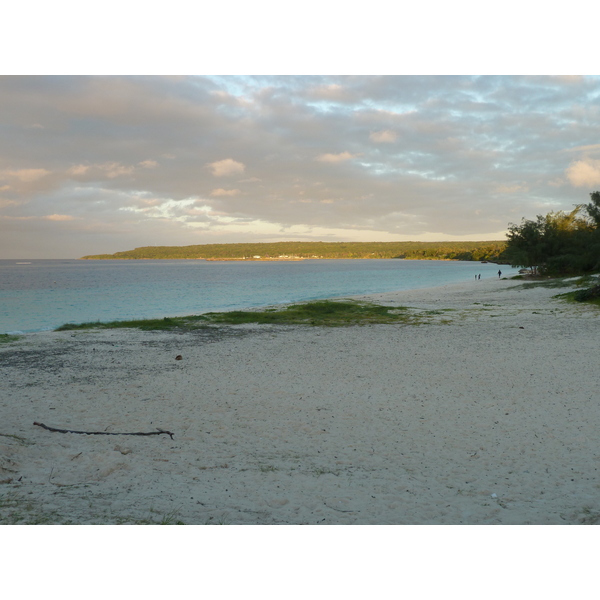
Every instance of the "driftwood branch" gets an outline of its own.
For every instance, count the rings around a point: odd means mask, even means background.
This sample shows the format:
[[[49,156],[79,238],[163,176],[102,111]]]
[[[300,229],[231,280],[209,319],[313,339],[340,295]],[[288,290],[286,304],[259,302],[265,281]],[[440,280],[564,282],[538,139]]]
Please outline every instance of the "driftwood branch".
[[[34,425],[41,427],[49,431],[63,433],[68,433],[92,435],[131,435],[144,436],[165,434],[169,435],[172,440],[174,435],[174,433],[158,428],[157,431],[151,432],[120,433],[118,432],[101,432],[79,431],[54,428],[39,422],[34,422]]]

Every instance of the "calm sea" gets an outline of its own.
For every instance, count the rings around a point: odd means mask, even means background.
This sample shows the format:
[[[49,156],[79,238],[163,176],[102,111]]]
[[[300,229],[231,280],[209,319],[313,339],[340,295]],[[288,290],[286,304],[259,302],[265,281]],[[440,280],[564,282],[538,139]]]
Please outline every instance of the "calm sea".
[[[0,260],[0,333],[37,331],[53,329],[65,323],[119,320],[198,314],[211,311],[223,311],[325,298],[422,288],[473,280],[478,273],[483,278],[497,277],[498,265],[473,262],[382,260],[311,260],[288,262],[227,262],[192,260],[91,261],[87,260]],[[515,274],[516,270],[502,265],[503,276]]]

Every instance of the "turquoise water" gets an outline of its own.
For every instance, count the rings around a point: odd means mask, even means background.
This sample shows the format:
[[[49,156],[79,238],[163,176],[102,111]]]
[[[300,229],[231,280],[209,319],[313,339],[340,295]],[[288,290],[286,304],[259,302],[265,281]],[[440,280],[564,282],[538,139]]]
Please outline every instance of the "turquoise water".
[[[480,273],[482,279],[497,277],[498,265],[456,261],[372,260],[313,260],[286,262],[228,262],[193,260],[93,261],[71,260],[0,260],[0,333],[17,332],[30,332],[53,329],[65,323],[155,318],[240,309],[316,299],[430,287],[473,280]],[[517,271],[502,264],[503,276],[515,275]]]

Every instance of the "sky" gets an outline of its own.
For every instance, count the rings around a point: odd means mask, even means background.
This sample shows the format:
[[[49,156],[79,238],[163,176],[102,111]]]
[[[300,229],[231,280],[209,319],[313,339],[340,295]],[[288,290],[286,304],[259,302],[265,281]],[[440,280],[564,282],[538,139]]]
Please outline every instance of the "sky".
[[[39,69],[36,60],[0,74],[0,179],[0,258],[77,258],[86,254],[111,253],[141,246],[287,241],[396,241],[503,240],[509,224],[590,201],[589,193],[600,188],[600,77],[556,74],[545,65],[538,75],[519,74],[469,75],[470,62],[447,75],[444,61],[416,62],[372,61],[386,72],[405,75],[362,75],[365,64],[359,61],[356,73],[342,61],[338,73],[325,52],[307,63],[306,71],[291,61],[287,72],[279,63],[244,62],[240,49],[224,63],[174,61],[176,74],[162,75],[164,63],[125,63],[121,73],[118,54],[104,69],[94,62]]]
[[[180,245],[231,242],[311,241],[502,240],[508,224],[589,201],[589,193],[600,188],[600,79],[592,77],[480,76],[8,76],[0,78],[0,257],[68,258],[151,245]]]

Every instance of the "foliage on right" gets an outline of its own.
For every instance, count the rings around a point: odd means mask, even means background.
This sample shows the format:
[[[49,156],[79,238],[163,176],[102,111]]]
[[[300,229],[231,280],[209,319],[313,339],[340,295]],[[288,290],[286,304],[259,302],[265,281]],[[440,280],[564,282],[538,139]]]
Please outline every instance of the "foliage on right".
[[[574,210],[568,213],[564,211],[552,212],[544,216],[538,215],[536,221],[523,219],[520,224],[509,224],[507,238],[507,246],[501,258],[509,262],[514,267],[525,267],[530,269],[533,274],[548,275],[574,275],[600,271],[600,191],[590,193],[591,203],[577,205]]]

